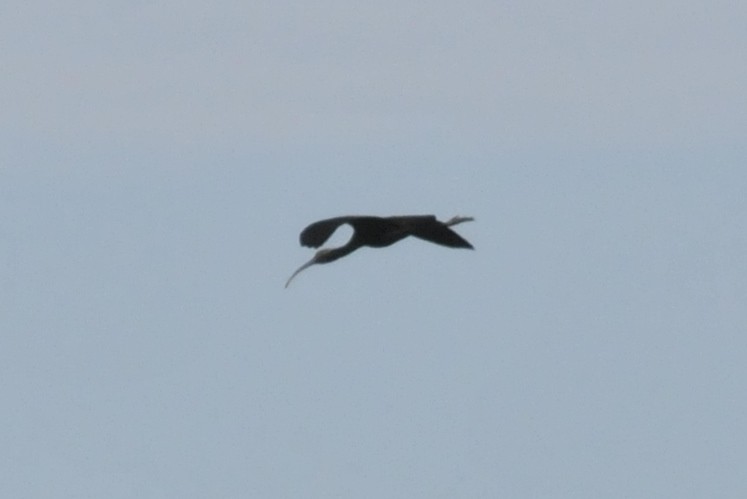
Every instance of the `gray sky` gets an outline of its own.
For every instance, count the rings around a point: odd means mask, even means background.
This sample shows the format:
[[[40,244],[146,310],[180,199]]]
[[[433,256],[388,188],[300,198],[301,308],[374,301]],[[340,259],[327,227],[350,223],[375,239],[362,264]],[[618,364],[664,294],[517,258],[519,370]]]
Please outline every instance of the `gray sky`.
[[[0,460],[2,497],[215,498],[274,497],[569,497],[745,497],[747,493],[747,306],[747,65],[747,5],[742,2],[646,2],[315,2],[9,2],[0,9],[0,128]],[[411,214],[472,215],[478,220],[456,228],[477,250],[460,252],[410,239],[385,250],[363,249],[339,261],[303,272],[286,291],[284,281],[313,252],[298,245],[298,232],[311,221],[343,214]]]

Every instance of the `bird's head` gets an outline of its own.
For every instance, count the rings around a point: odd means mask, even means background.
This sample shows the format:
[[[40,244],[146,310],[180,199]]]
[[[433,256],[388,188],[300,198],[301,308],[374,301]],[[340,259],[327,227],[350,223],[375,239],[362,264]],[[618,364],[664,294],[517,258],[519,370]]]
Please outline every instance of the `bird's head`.
[[[311,266],[315,264],[326,263],[335,259],[331,257],[332,248],[324,248],[317,251],[312,259],[307,262],[297,269],[291,276],[287,281],[285,287],[287,288],[290,283],[294,277],[302,271]]]
[[[332,254],[333,248],[322,248],[317,251],[312,259],[313,263],[327,263],[333,261]]]

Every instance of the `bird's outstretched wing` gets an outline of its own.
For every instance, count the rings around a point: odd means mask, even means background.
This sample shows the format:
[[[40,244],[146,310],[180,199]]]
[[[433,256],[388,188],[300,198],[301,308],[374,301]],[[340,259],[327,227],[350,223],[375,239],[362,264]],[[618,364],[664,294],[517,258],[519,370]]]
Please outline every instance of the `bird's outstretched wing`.
[[[357,219],[367,217],[349,216],[342,216],[319,221],[311,224],[304,229],[300,235],[300,245],[308,247],[317,248],[324,244],[339,226],[346,223],[352,223]]]

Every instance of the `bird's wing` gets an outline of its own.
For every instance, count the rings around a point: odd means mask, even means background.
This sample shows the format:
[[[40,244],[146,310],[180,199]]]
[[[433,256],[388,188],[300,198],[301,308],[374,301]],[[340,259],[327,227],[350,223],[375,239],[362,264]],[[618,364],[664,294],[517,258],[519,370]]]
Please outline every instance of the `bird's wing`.
[[[300,245],[308,247],[317,248],[324,244],[340,225],[347,223],[351,224],[355,228],[356,223],[364,219],[372,218],[374,217],[351,216],[342,216],[319,221],[311,224],[304,229],[300,235]]]

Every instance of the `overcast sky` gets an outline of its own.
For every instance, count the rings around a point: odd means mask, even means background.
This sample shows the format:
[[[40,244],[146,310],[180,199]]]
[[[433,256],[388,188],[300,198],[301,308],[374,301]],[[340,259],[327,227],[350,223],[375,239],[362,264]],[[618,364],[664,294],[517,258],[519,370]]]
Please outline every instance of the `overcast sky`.
[[[562,498],[747,497],[747,90],[747,3],[719,1],[523,2],[190,2],[6,2],[0,9],[0,300],[0,496],[25,498],[468,497]],[[298,245],[298,233],[312,221],[344,214],[474,216],[476,221],[455,228],[476,250],[454,250],[410,239],[384,250],[362,249],[330,265],[312,267],[283,289],[286,278],[314,253]],[[331,243],[344,244],[349,229]]]

